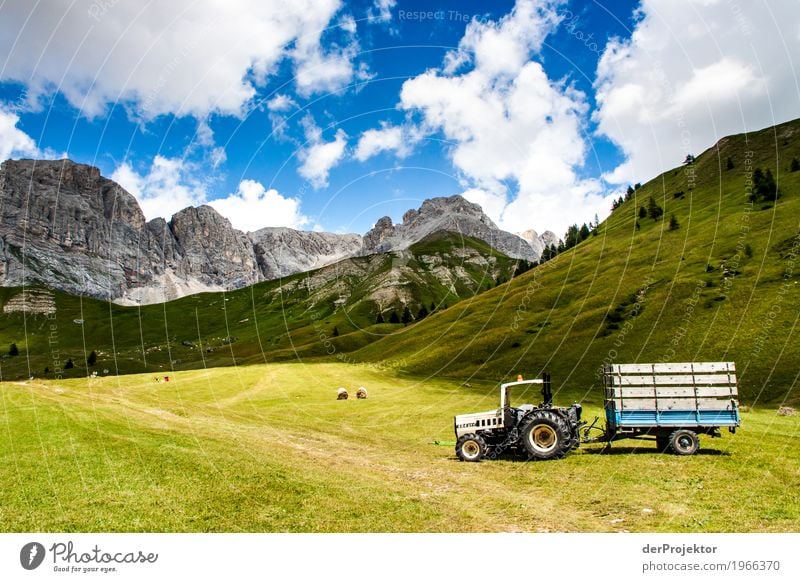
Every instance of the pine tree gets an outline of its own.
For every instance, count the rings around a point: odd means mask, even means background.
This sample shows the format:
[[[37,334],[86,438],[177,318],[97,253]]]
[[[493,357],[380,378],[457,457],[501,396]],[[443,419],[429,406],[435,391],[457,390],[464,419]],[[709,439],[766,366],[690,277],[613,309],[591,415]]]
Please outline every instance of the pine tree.
[[[405,326],[413,320],[411,313],[408,307],[409,306],[405,306],[401,317],[401,321]]]
[[[631,200],[633,198],[634,192],[635,192],[633,187],[629,185],[626,192],[625,199],[627,201]]]
[[[770,169],[767,169],[764,178],[760,194],[765,201],[775,201],[780,195],[780,193]]]
[[[399,324],[400,320],[396,312],[394,310],[390,316],[389,323],[395,324]]]
[[[637,231],[640,230],[641,227],[640,226],[639,220],[636,220],[635,223],[635,228]]]
[[[642,219],[647,217],[647,210],[642,206],[640,206],[638,214],[639,218],[643,218]]]
[[[417,320],[421,320],[428,316],[428,311],[427,309],[423,304],[418,311]]]
[[[686,165],[690,165],[694,163],[695,161],[695,157],[691,154],[687,154],[686,159],[685,157],[684,164]]]
[[[431,313],[435,312],[437,308],[436,303],[432,301],[430,307],[430,311]]]
[[[734,169],[734,164],[732,158],[728,157],[727,160],[726,166],[727,170],[731,170]]]
[[[795,172],[800,171],[800,162],[797,157],[794,157],[791,162],[790,166],[790,170],[791,172]]]
[[[637,190],[641,188],[642,184],[640,183],[636,183],[634,186],[634,190]]]
[[[379,312],[376,318],[376,324],[381,324],[385,323],[384,317],[383,316],[381,312]]]
[[[651,196],[648,203],[648,215],[654,220],[658,220],[663,214],[663,209],[656,203],[655,199]]]
[[[10,346],[9,350],[8,355],[13,357],[19,355],[19,351],[18,347],[16,343],[11,343]]]
[[[581,227],[580,232],[579,230],[580,240],[581,242],[585,240],[589,237],[590,233],[589,227],[584,223]]]
[[[672,230],[677,230],[679,227],[679,223],[677,219],[674,214],[671,214],[670,220],[669,223],[669,229]]]
[[[74,364],[71,358],[68,358],[68,359],[64,366],[64,369],[70,369],[74,368]]]
[[[87,359],[87,366],[91,367],[95,365],[97,361],[97,356],[96,351],[92,350]]]

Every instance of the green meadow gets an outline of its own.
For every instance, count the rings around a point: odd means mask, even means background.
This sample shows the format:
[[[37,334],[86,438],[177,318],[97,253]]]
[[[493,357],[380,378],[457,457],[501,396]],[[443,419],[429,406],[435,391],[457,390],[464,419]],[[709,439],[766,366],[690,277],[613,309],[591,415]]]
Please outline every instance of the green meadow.
[[[474,382],[468,388],[448,379],[419,377],[384,369],[348,364],[268,364],[173,373],[169,382],[156,382],[151,373],[108,378],[7,382],[0,384],[0,531],[382,532],[618,532],[733,532],[796,531],[800,522],[800,418],[778,416],[772,407],[743,412],[743,428],[720,439],[702,438],[700,454],[687,458],[657,453],[653,442],[632,440],[616,443],[609,454],[599,454],[602,445],[587,445],[559,461],[528,463],[511,458],[474,464],[457,462],[453,450],[452,415],[496,407],[497,387],[490,382]],[[369,390],[368,400],[336,401],[336,387],[345,386],[353,393],[361,384]],[[586,405],[587,416],[601,413],[598,400]],[[521,394],[517,401],[537,401],[538,394]]]

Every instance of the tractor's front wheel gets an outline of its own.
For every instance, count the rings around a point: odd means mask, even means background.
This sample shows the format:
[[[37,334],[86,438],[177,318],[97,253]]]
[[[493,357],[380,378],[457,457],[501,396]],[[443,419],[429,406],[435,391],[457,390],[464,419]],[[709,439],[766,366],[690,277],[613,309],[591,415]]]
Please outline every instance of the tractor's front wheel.
[[[521,433],[523,444],[531,459],[545,460],[561,458],[568,452],[572,443],[568,424],[558,415],[548,411],[533,412],[529,418],[524,421]]]
[[[487,446],[485,441],[480,435],[472,434],[468,434],[459,438],[456,444],[456,454],[461,461],[472,462],[478,462],[484,457],[487,451]]]

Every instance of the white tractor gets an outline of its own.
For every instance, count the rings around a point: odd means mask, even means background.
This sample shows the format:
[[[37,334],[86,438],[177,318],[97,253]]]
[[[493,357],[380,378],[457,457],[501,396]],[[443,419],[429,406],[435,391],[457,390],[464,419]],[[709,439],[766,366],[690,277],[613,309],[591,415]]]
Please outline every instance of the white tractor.
[[[505,383],[500,386],[500,408],[489,411],[455,416],[454,425],[457,442],[455,447],[458,458],[463,461],[476,462],[486,458],[494,459],[506,451],[522,453],[532,460],[558,459],[580,444],[579,430],[582,425],[580,404],[576,403],[567,408],[552,406],[552,396],[549,373],[544,373],[540,379],[524,380],[519,376],[516,382]],[[542,385],[543,402],[537,406],[526,404],[515,407],[511,405],[512,388],[533,384]]]

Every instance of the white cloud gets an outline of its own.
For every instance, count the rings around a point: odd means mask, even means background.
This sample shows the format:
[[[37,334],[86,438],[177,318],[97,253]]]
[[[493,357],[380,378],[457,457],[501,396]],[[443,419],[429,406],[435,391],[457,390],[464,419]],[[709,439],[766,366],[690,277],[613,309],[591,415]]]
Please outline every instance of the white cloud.
[[[403,83],[400,108],[421,114],[423,126],[432,131],[441,131],[452,144],[450,156],[462,179],[468,184],[463,196],[482,205],[489,216],[505,229],[514,232],[534,228],[540,232],[549,229],[561,235],[570,223],[590,221],[596,213],[603,215],[609,212],[598,182],[579,178],[576,169],[582,165],[586,154],[583,124],[588,108],[584,95],[567,84],[550,80],[540,64],[530,59],[559,21],[556,10],[559,3],[545,0],[518,0],[514,10],[497,22],[471,22],[458,48],[447,56],[442,70],[431,70]]]
[[[292,54],[295,62],[295,84],[298,95],[308,97],[315,94],[336,92],[347,86],[354,77],[361,79],[368,73],[365,62],[357,68],[353,65],[360,48],[355,36],[355,21],[348,25],[346,16],[338,30],[345,37],[340,44],[332,43],[325,49],[321,40],[322,30],[297,39],[296,47]]]
[[[113,173],[111,178],[136,197],[147,220],[159,217],[169,220],[175,213],[187,207],[207,204],[231,221],[232,227],[245,231],[250,231],[269,226],[301,227],[310,221],[300,212],[300,200],[284,197],[274,189],[267,190],[262,184],[253,180],[242,180],[235,193],[210,201],[207,184],[197,178],[198,169],[195,163],[177,158],[169,158],[157,155],[145,173],[139,173],[128,163],[121,164]]]
[[[409,154],[413,145],[419,138],[408,128],[382,123],[380,129],[369,129],[362,133],[355,149],[354,156],[357,160],[362,162],[383,151],[394,151],[397,156],[402,158]]]
[[[300,175],[308,179],[314,188],[327,187],[329,171],[343,159],[347,142],[347,134],[339,128],[336,133],[333,141],[327,142],[322,141],[312,145],[301,154],[303,162],[299,170]]]
[[[300,151],[299,156],[302,163],[298,171],[300,175],[308,180],[315,189],[321,188],[328,185],[328,178],[330,170],[344,158],[347,146],[347,135],[342,129],[338,129],[332,141],[324,141],[321,129],[314,123],[309,114],[301,122],[304,127],[308,147]]]
[[[277,94],[267,102],[267,107],[269,111],[280,112],[285,112],[297,106],[297,103],[289,96],[285,94]]]
[[[800,106],[800,89],[797,82],[800,65],[800,40],[797,33],[797,5],[791,1],[761,4],[702,1],[678,3],[667,0],[644,0],[640,9],[640,18],[630,39],[613,41],[608,44],[599,64],[595,86],[598,108],[593,118],[598,122],[598,132],[618,144],[626,156],[625,162],[607,173],[606,178],[609,182],[622,184],[645,181],[679,164],[688,153],[698,154],[726,135],[755,130],[797,117]]]
[[[10,111],[6,111],[0,108],[0,161],[15,157],[39,157],[40,153],[35,141],[26,133],[17,127],[19,120],[19,116],[15,113]]]
[[[355,34],[357,29],[356,21],[352,15],[348,14],[342,17],[339,22],[339,25],[342,30],[350,34]]]
[[[256,92],[284,59],[291,58],[298,70],[331,67],[322,83],[327,87],[346,82],[348,65],[340,50],[321,52],[321,35],[340,8],[341,0],[302,0],[286,1],[234,0],[219,2],[208,0],[176,0],[164,3],[106,2],[79,0],[68,3],[31,3],[24,0],[9,0],[0,6],[0,51],[4,61],[0,81],[24,82],[33,101],[58,89],[70,103],[89,117],[104,114],[109,103],[124,103],[145,120],[166,113],[204,117],[211,113],[240,116]],[[315,81],[305,76],[301,79],[303,92],[312,92]]]
[[[392,19],[391,11],[397,5],[397,0],[375,0],[373,5],[368,12],[368,17],[370,21],[387,22]]]
[[[122,163],[113,173],[111,178],[136,197],[147,220],[159,217],[169,220],[173,214],[189,206],[197,206],[204,203],[207,197],[206,185],[196,178],[197,170],[193,163],[177,158],[169,158],[157,155],[146,173],[138,173],[129,163]]]
[[[234,228],[249,232],[270,226],[281,226],[293,228],[300,228],[309,223],[309,219],[300,213],[300,201],[295,198],[285,198],[275,189],[267,189],[259,182],[252,180],[242,180],[239,185],[237,191],[224,198],[212,200],[208,204],[230,220]]]

